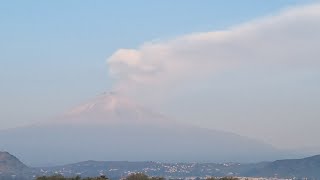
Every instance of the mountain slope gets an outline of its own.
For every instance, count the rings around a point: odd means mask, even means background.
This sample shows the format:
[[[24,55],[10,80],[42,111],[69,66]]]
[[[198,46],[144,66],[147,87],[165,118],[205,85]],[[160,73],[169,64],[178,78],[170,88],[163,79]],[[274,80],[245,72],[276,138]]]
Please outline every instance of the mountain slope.
[[[274,159],[281,157],[278,151],[266,144],[244,137],[235,134],[190,126],[173,121],[142,107],[122,96],[114,93],[107,93],[73,109],[62,116],[49,123],[44,123],[26,127],[0,131],[0,143],[6,150],[24,157],[23,161],[37,165],[47,162],[57,164],[68,163],[90,159],[106,160],[153,161],[165,161],[169,162],[178,161],[224,162],[228,161],[249,162]]]
[[[143,162],[113,161],[86,161],[72,164],[50,167],[29,168],[14,156],[6,152],[0,152],[0,179],[24,179],[28,180],[32,179],[36,176],[43,176],[54,175],[58,173],[68,177],[80,175],[83,177],[92,177],[104,174],[113,179],[118,179],[127,175],[133,172],[143,172],[149,175],[154,176],[175,177],[179,178],[190,177],[225,176],[258,177],[272,177],[301,179],[305,178],[312,179],[320,179],[320,155],[310,157],[302,159],[295,159],[279,160],[272,162],[265,162],[248,164],[234,163],[167,163],[147,161]]]
[[[18,176],[20,177],[26,175],[24,174],[31,171],[30,168],[29,168],[18,159],[14,156],[10,154],[7,152],[0,152],[0,177],[10,176]]]
[[[56,172],[62,173],[66,176],[71,176],[80,175],[83,177],[92,177],[97,176],[103,174],[107,176],[112,179],[119,179],[128,175],[133,172],[143,172],[150,176],[173,177],[179,178],[192,177],[198,177],[217,176],[215,177],[230,176],[231,174],[234,176],[240,176],[242,172],[260,165],[256,164],[244,164],[244,165],[237,163],[225,163],[221,164],[213,163],[177,163],[147,162],[139,162],[117,161],[85,161],[78,163],[60,166],[52,167],[44,167],[38,169],[38,174],[53,174]]]
[[[278,160],[268,164],[264,167],[256,168],[247,173],[246,175],[253,176],[270,177],[274,177],[274,176],[278,177],[297,178],[301,178],[320,179],[320,155],[310,157],[301,159],[296,159]]]
[[[0,172],[5,173],[7,173],[19,171],[26,169],[27,169],[27,166],[25,165],[19,160],[16,157],[12,155],[7,152],[0,152]]]
[[[80,173],[83,176],[96,176],[100,174],[105,174],[109,177],[118,177],[125,176],[133,172],[143,172],[149,175],[154,176],[175,177],[179,178],[190,177],[205,177],[212,176],[219,177],[226,176],[255,177],[273,178],[274,177],[290,179],[320,179],[320,155],[315,156],[302,159],[297,159],[279,160],[272,162],[265,162],[248,164],[234,163],[172,163],[150,162],[138,162],[116,161],[112,162],[108,161],[88,161],[72,164],[54,167],[40,168],[48,174],[52,174],[55,172],[60,172],[68,176],[73,176]]]

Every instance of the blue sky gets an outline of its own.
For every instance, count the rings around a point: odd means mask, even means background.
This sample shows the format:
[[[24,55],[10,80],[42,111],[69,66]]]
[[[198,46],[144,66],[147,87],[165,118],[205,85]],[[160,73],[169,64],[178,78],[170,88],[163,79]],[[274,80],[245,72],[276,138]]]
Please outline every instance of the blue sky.
[[[31,123],[60,113],[84,100],[111,89],[114,83],[113,78],[109,76],[106,59],[119,49],[124,48],[136,48],[145,42],[165,40],[196,32],[204,32],[222,30],[263,17],[274,15],[287,8],[305,5],[319,1],[305,0],[275,0],[261,1],[247,0],[239,1],[235,0],[231,1],[127,1],[42,1],[1,1],[0,12],[0,80],[1,84],[0,93],[0,128],[14,127]]]

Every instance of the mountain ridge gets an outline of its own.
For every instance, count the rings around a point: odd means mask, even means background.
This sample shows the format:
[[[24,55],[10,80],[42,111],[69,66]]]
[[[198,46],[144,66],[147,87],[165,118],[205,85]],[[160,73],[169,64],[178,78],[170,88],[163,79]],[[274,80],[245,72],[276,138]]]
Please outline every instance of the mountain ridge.
[[[288,159],[278,160],[274,161],[263,167],[257,168],[256,168],[250,172],[247,173],[247,175],[261,176],[268,177],[277,177],[277,176],[281,177],[294,178],[292,177],[299,178],[307,178],[305,177],[320,179],[320,155],[316,155],[312,156],[300,159]]]
[[[7,175],[20,174],[24,172],[29,170],[29,167],[28,167],[23,163],[16,157],[5,151],[0,151],[0,173],[3,175]]]
[[[91,177],[103,175],[106,175],[112,179],[119,179],[134,172],[142,172],[152,176],[157,176],[181,178],[192,177],[202,177],[213,176],[218,177],[227,176],[250,177],[277,178],[302,179],[305,178],[316,179],[320,179],[320,155],[317,155],[299,159],[289,159],[277,160],[272,162],[248,163],[243,164],[234,162],[226,163],[176,163],[145,161],[134,162],[130,161],[101,161],[89,160],[70,164],[48,167],[27,167],[18,159],[14,156],[6,152],[0,152],[0,167],[10,169],[11,167],[11,171],[7,173],[0,173],[0,179],[4,177],[7,179],[23,179],[30,180],[37,176],[47,176],[59,174],[70,177],[73,176]],[[18,162],[19,166],[13,166],[8,163],[4,163],[4,160]],[[258,174],[260,169],[265,174]],[[283,171],[284,167],[291,171]],[[270,168],[275,170],[271,172],[267,170]]]

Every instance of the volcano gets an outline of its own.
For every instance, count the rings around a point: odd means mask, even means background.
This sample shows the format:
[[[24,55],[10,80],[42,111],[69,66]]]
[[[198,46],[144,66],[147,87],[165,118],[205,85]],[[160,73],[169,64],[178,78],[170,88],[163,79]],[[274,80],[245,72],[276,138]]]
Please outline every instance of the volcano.
[[[256,140],[241,136],[232,133],[196,127],[172,120],[164,116],[146,108],[117,93],[105,93],[83,104],[71,109],[71,110],[53,120],[33,125],[0,131],[0,144],[2,149],[9,151],[20,156],[23,161],[33,165],[59,164],[75,162],[86,160],[100,160],[117,161],[121,160],[130,161],[137,161],[194,162],[253,162],[265,160],[272,160],[281,157],[281,153],[268,144],[262,143]]]

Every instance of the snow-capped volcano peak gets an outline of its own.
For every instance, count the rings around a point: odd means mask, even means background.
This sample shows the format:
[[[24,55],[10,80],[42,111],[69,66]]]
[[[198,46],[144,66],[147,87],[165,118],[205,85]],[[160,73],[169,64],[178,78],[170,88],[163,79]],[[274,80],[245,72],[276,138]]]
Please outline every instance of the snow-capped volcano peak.
[[[147,123],[153,122],[164,121],[164,119],[161,115],[153,113],[152,111],[148,110],[132,100],[126,97],[115,92],[110,92],[108,93],[104,93],[83,104],[76,107],[67,112],[64,117],[64,121],[88,122],[93,123],[93,122],[98,123],[117,123],[132,122],[136,123],[143,122],[149,122]]]
[[[86,113],[95,112],[105,112],[116,111],[122,109],[129,109],[127,110],[137,109],[139,106],[137,104],[125,97],[112,92],[108,93],[104,93],[100,95],[88,102],[78,106],[72,109],[66,114],[70,115],[74,115]]]

